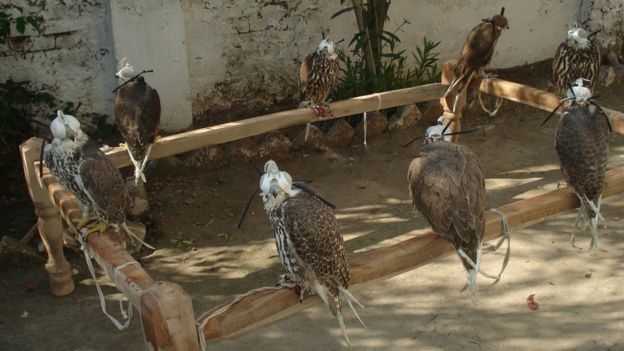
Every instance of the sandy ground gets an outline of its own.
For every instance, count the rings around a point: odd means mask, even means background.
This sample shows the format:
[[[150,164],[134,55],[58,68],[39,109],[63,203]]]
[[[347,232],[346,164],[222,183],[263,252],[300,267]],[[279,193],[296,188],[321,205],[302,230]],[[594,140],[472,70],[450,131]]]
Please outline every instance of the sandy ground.
[[[349,310],[344,313],[354,349],[361,350],[575,350],[624,350],[624,269],[624,194],[605,198],[602,209],[609,228],[600,230],[600,249],[588,253],[571,247],[569,240],[576,212],[569,212],[536,225],[513,232],[511,261],[500,284],[489,286],[489,280],[480,277],[477,303],[473,303],[465,292],[458,292],[465,283],[465,273],[458,258],[453,255],[380,283],[370,284],[354,292],[367,308],[359,313],[369,328],[362,328]],[[276,255],[272,233],[259,200],[255,201],[242,229],[235,229],[244,204],[258,185],[258,176],[247,165],[236,165],[209,172],[182,170],[151,175],[148,185],[153,207],[149,240],[159,249],[140,258],[142,263],[154,278],[178,283],[192,296],[196,315],[236,294],[274,284],[283,270]],[[421,147],[417,144],[405,149],[401,145],[422,131],[419,127],[398,133],[388,133],[369,141],[368,151],[359,146],[327,153],[299,153],[277,163],[297,180],[309,181],[337,207],[337,216],[350,255],[394,243],[422,232],[428,225],[410,206],[406,180],[407,166]],[[135,319],[128,330],[120,332],[101,314],[94,285],[81,256],[68,253],[75,270],[76,291],[68,297],[56,298],[48,293],[47,276],[40,265],[0,274],[0,350],[143,350],[140,321]],[[496,127],[490,131],[466,135],[461,141],[479,155],[487,172],[488,207],[498,206],[553,190],[561,178],[553,140],[555,120],[544,128],[538,128],[546,113],[508,102],[494,120],[478,115],[467,117],[470,124],[489,123]],[[209,344],[208,350],[345,350],[337,324],[325,306],[318,305],[289,318],[232,338]],[[609,89],[601,100],[604,106],[624,111],[621,87]],[[624,164],[624,137],[613,137],[609,167]],[[110,310],[118,315],[117,302],[121,297],[107,277],[101,277]],[[484,255],[485,270],[497,273],[504,251]],[[528,295],[534,293],[540,309],[532,312],[525,303]],[[577,243],[586,248],[589,237],[579,234]],[[34,292],[24,291],[30,282],[37,286]],[[534,85],[544,85],[543,79],[535,78]]]

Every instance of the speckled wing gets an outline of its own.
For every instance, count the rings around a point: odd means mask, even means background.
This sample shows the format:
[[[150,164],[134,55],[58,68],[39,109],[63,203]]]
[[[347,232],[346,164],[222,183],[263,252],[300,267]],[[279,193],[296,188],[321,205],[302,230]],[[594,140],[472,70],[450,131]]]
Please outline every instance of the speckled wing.
[[[574,83],[579,78],[584,78],[590,80],[588,85],[593,92],[597,87],[601,59],[600,49],[596,43],[591,42],[590,48],[581,50],[574,47],[563,41],[558,47],[553,60],[553,82],[559,94],[564,95],[569,85]]]
[[[301,64],[300,68],[299,85],[299,97],[300,101],[306,101],[307,86],[309,78],[309,75],[311,71],[311,66],[314,53],[307,56]]]
[[[459,77],[467,73],[475,72],[483,68],[490,63],[493,55],[496,42],[501,33],[491,21],[485,21],[472,29],[467,38],[462,49],[460,58],[458,63],[454,70],[454,76]]]
[[[125,222],[126,214],[132,205],[132,201],[129,192],[119,171],[95,144],[88,142],[83,151],[82,160],[79,167],[80,177],[89,196],[93,201],[96,209],[106,216],[111,222],[121,223]]]
[[[317,277],[331,289],[334,294],[338,294],[337,287],[334,283],[338,283],[347,289],[349,280],[349,268],[343,239],[339,232],[334,210],[315,197],[301,190],[297,195],[287,200],[282,208],[287,232],[297,254],[313,271]]]
[[[463,247],[469,251],[475,247],[476,241],[483,237],[484,221],[485,190],[484,175],[478,159],[472,152],[460,145],[444,142],[425,144],[419,157],[412,161],[409,167],[408,176],[409,189],[413,204],[427,219],[434,230],[446,238],[457,248]]]
[[[605,116],[594,106],[585,106],[575,105],[566,108],[559,121],[556,129],[555,146],[560,159],[562,171],[565,179],[579,194],[587,196],[588,199],[593,200],[601,193],[604,186],[605,174],[607,165],[609,130]]]
[[[148,146],[154,142],[157,135],[160,121],[161,108],[159,96],[156,90],[150,87],[145,81],[142,76],[129,83],[119,89],[116,94],[114,104],[115,115],[118,127],[122,136],[136,160],[142,160],[145,156]]]

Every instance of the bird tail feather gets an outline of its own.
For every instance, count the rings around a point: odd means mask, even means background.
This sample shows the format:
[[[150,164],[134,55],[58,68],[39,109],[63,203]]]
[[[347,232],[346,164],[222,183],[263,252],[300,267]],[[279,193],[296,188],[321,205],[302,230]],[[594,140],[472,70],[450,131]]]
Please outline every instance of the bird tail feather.
[[[344,321],[343,317],[339,309],[336,314],[336,318],[342,334],[344,338],[348,348],[351,349],[350,339],[349,338]]]
[[[468,72],[463,75],[459,77],[455,77],[449,86],[446,92],[445,91],[444,97],[447,97],[451,92],[455,90],[456,86],[464,80],[469,74]]]
[[[138,185],[139,177],[145,184],[146,182],[146,178],[144,174],[144,170],[148,160],[151,153],[152,148],[153,144],[149,144],[146,154],[143,160],[142,161],[138,161],[135,165],[135,185]]]
[[[341,286],[339,286],[339,291],[345,296],[345,300],[346,300],[349,306],[360,323],[366,328],[367,328],[366,324],[364,323],[355,309],[352,302],[356,302],[354,303],[360,307],[360,308],[365,309],[365,306],[358,301],[348,290]]]

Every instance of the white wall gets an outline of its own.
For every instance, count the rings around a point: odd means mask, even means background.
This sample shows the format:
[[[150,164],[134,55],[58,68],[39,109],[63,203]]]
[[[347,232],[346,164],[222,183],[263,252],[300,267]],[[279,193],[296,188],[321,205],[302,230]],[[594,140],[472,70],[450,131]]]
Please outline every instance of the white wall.
[[[111,112],[112,89],[117,83],[114,78],[116,58],[128,57],[137,68],[154,68],[156,72],[147,76],[148,81],[160,92],[163,108],[163,125],[171,131],[190,125],[192,114],[222,117],[236,109],[261,113],[266,108],[292,101],[297,94],[298,65],[301,59],[317,47],[321,29],[329,30],[331,38],[351,40],[356,27],[353,14],[349,12],[331,20],[331,15],[341,8],[339,0],[297,0],[272,2],[251,0],[119,0],[82,2],[67,0],[63,2],[48,1],[39,8],[52,30],[45,33],[68,29],[70,34],[64,36],[50,48],[50,37],[36,38],[39,43],[22,60],[7,56],[0,46],[1,79],[12,78],[16,80],[30,79],[52,87],[62,99],[84,102],[81,111]],[[585,3],[585,12],[590,11],[589,0],[461,0],[394,0],[391,5],[387,30],[393,31],[405,18],[411,22],[399,31],[403,49],[414,50],[424,36],[442,42],[439,48],[441,61],[457,56],[469,30],[484,18],[493,16],[505,5],[511,28],[501,35],[491,67],[502,68],[531,63],[552,57],[557,46],[563,39],[570,22],[578,21],[581,4]],[[21,5],[28,4],[29,0],[13,0]]]
[[[117,62],[126,57],[138,73],[143,70],[153,69],[154,73],[145,74],[146,81],[158,91],[161,104],[161,128],[170,131],[175,131],[183,129],[191,125],[192,119],[187,51],[185,45],[186,39],[183,16],[179,1],[163,0],[110,0],[115,55]]]

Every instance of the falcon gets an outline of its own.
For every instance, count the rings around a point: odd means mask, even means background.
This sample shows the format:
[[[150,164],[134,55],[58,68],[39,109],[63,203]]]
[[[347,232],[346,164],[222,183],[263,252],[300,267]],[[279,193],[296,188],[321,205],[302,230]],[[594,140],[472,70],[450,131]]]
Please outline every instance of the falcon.
[[[509,28],[507,19],[504,15],[504,6],[499,14],[495,15],[491,18],[483,19],[482,22],[471,30],[462,48],[459,60],[453,71],[454,77],[444,96],[445,97],[452,93],[456,93],[455,97],[452,112],[456,110],[460,95],[464,94],[470,81],[476,76],[482,76],[486,79],[492,76],[484,74],[483,70],[491,61],[496,43],[503,30]],[[483,109],[492,115],[497,113],[488,111],[484,106],[479,94],[480,101]]]
[[[280,284],[284,286],[295,286],[299,291],[299,297],[302,302],[305,293],[314,292],[322,299],[336,318],[346,343],[350,348],[350,342],[341,312],[340,296],[345,296],[346,300],[360,322],[361,320],[353,308],[352,301],[362,306],[347,290],[350,277],[350,273],[343,239],[339,231],[334,211],[328,204],[321,200],[319,195],[303,183],[293,182],[291,176],[286,172],[279,170],[275,162],[271,160],[264,165],[264,172],[260,180],[260,194],[274,233],[279,258],[287,272]]]
[[[475,293],[477,272],[484,273],[479,270],[485,220],[484,214],[485,198],[485,180],[483,168],[477,156],[464,146],[445,141],[446,134],[444,132],[449,126],[436,125],[427,129],[425,142],[419,155],[410,163],[408,171],[408,182],[411,199],[415,208],[422,213],[434,230],[454,246],[468,274],[468,290],[471,296]]]
[[[299,84],[299,94],[300,102],[299,107],[312,107],[320,119],[326,116],[328,107],[326,100],[336,85],[339,66],[338,56],[335,50],[335,44],[327,38],[323,38],[320,43],[317,49],[303,60],[300,67]],[[307,140],[310,127],[308,122],[306,129],[305,140]]]
[[[579,77],[589,81],[589,89],[592,91],[596,90],[601,60],[600,48],[593,39],[598,32],[598,30],[590,35],[586,31],[575,24],[568,31],[566,40],[559,45],[555,54],[553,61],[553,82],[558,94],[563,95],[568,89],[569,85],[574,83]]]
[[[159,129],[161,109],[159,96],[156,90],[149,86],[142,75],[131,79],[117,90],[114,101],[114,110],[118,128],[125,142],[122,146],[125,146],[135,169],[134,176],[136,186],[140,180],[146,182],[144,171]],[[120,74],[119,77],[127,77]]]
[[[110,225],[116,229],[120,228],[129,235],[138,239],[126,225],[126,215],[132,205],[132,200],[120,172],[97,146],[88,137],[81,129],[80,122],[74,116],[66,115],[60,109],[50,126],[53,138],[52,142],[44,147],[42,158],[52,174],[61,185],[73,193],[78,201],[82,210],[82,217],[75,225],[78,230],[86,228],[85,235],[106,229]]]
[[[563,177],[580,200],[580,206],[575,223],[575,228],[581,226],[585,229],[589,228],[591,235],[590,251],[598,246],[597,235],[597,219],[603,219],[600,213],[601,194],[604,186],[608,152],[608,141],[611,131],[611,127],[608,118],[600,106],[595,102],[590,89],[582,85],[582,80],[580,79],[567,91],[567,96],[561,103],[569,102],[569,106],[564,109],[556,127],[555,140],[555,147],[560,160]],[[542,122],[543,126],[559,107]],[[571,241],[574,246],[574,231],[571,236]]]

